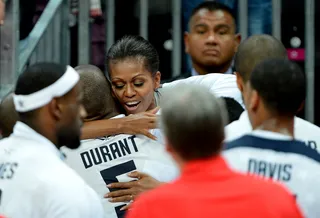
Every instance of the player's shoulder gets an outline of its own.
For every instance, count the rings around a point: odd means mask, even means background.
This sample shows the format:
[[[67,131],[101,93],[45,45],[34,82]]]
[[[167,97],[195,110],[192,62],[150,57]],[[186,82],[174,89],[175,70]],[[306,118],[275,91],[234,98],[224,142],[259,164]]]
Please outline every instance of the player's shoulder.
[[[244,148],[242,147],[251,148],[255,148],[261,145],[256,145],[254,142],[256,139],[250,135],[248,134],[244,134],[233,140],[231,140],[225,143],[225,144],[224,150],[229,150],[237,148]]]
[[[17,149],[20,144],[21,146],[22,142],[20,139],[12,137],[11,135],[10,137],[4,138],[0,140],[0,152],[7,150],[8,148],[13,149]]]
[[[224,152],[233,151],[231,150],[237,149],[237,151],[240,149],[245,149],[246,153],[248,152],[248,149],[256,154],[262,151],[272,152],[272,154],[286,155],[290,154],[291,155],[297,155],[294,159],[299,158],[299,160],[305,159],[305,160],[309,159],[320,163],[320,154],[316,150],[306,146],[304,142],[297,140],[280,140],[268,138],[260,137],[250,134],[248,134],[230,142],[226,143]]]
[[[102,217],[103,211],[99,197],[97,195],[92,188],[89,187],[83,180],[74,179],[70,177],[60,177],[58,182],[58,179],[51,179],[48,181],[43,181],[39,183],[36,189],[32,194],[33,198],[41,201],[43,208],[53,214],[54,214],[58,211],[60,211],[65,215],[61,217],[92,217],[94,213],[98,216],[95,217]]]
[[[250,186],[247,186],[253,191],[252,193],[263,197],[262,199],[266,198],[270,200],[270,196],[272,196],[272,198],[276,198],[277,203],[278,202],[282,202],[282,200],[285,200],[290,201],[293,199],[293,195],[286,186],[279,182],[274,180],[257,175],[242,174],[241,176],[246,184]]]
[[[311,135],[309,134],[316,135],[314,134],[319,135],[320,133],[320,128],[312,123],[309,122],[305,120],[298,117],[295,117],[295,121],[294,119],[295,125],[295,134],[302,134]]]
[[[38,172],[36,177],[39,189],[45,191],[45,190],[53,196],[53,200],[56,197],[63,197],[67,192],[69,196],[75,196],[82,197],[82,201],[86,196],[89,197],[91,193],[90,188],[80,176],[73,170],[64,163],[61,164],[58,164],[53,167],[49,168],[44,172]]]
[[[319,130],[320,132],[320,128],[314,124],[310,122],[299,117],[295,117],[294,119],[295,125],[295,127],[301,128],[306,126],[316,130]]]
[[[223,81],[227,82],[228,81],[232,81],[230,82],[236,81],[236,76],[233,74],[216,73],[215,73],[211,74],[208,75],[214,75],[214,77],[215,77],[217,81]]]
[[[239,138],[252,130],[251,124],[250,124],[248,116],[247,111],[244,111],[240,116],[240,117],[238,120],[234,121],[225,127],[225,133],[226,137],[224,141],[229,142],[238,138]]]
[[[0,142],[0,156],[4,156],[4,159],[7,155],[6,154],[8,151],[9,150],[13,149],[15,147],[12,147],[13,143],[11,139],[9,138],[3,138],[5,139],[1,139]],[[1,159],[3,159],[2,157]]]

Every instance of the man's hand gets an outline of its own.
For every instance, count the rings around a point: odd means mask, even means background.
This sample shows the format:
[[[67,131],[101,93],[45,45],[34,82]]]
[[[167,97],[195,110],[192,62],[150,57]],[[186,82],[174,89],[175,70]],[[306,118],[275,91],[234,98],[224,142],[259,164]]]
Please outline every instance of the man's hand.
[[[157,117],[156,113],[158,112],[159,108],[160,107],[158,107],[154,109],[149,111],[137,114],[127,116],[127,117],[123,118],[124,121],[122,123],[121,129],[123,133],[128,134],[141,134],[146,136],[156,141],[156,137],[149,132],[149,129],[153,129],[157,128]]]
[[[109,188],[113,188],[122,189],[120,190],[114,191],[109,193],[104,196],[106,198],[110,198],[109,201],[112,202],[129,202],[134,200],[136,196],[137,196],[143,192],[153,189],[164,183],[162,183],[153,178],[147,174],[135,171],[128,174],[129,177],[139,179],[132,181],[128,182],[124,182],[112,183],[106,186]],[[129,205],[128,205],[120,209],[123,210],[128,209]]]
[[[4,0],[0,0],[0,25],[3,25],[4,24],[5,14],[5,5]]]

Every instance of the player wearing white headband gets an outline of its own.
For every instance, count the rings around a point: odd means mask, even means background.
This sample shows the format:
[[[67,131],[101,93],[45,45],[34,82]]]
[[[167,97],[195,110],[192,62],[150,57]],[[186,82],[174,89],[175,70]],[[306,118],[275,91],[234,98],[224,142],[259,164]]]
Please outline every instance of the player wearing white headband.
[[[58,149],[63,145],[72,148],[77,148],[80,144],[80,130],[82,123],[81,118],[87,114],[82,105],[82,92],[77,72],[70,66],[48,63],[40,63],[29,67],[18,79],[13,99],[15,108],[19,115],[19,119],[14,128],[13,134],[0,142],[0,213],[8,217],[22,218],[41,218],[52,217],[67,218],[103,217],[103,211],[100,200],[93,190],[71,169],[63,162],[61,154]]]

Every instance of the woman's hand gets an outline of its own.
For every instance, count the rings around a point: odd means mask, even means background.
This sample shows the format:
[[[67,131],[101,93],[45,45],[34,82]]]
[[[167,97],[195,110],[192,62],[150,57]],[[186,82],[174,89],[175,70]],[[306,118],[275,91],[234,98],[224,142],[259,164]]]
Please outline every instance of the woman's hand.
[[[129,177],[137,179],[139,179],[128,182],[124,182],[112,183],[106,186],[109,188],[113,188],[118,189],[107,194],[104,197],[109,199],[110,202],[130,202],[134,200],[138,195],[144,192],[155,188],[164,183],[160,182],[147,174],[136,171],[128,174]],[[124,207],[120,210],[125,210],[129,208],[130,204]]]
[[[157,128],[157,117],[156,113],[158,112],[159,108],[154,109],[146,112],[130,115],[124,118],[123,119],[122,125],[120,128],[121,132],[127,134],[141,134],[146,136],[156,141],[156,137],[149,132],[150,129],[154,129]]]

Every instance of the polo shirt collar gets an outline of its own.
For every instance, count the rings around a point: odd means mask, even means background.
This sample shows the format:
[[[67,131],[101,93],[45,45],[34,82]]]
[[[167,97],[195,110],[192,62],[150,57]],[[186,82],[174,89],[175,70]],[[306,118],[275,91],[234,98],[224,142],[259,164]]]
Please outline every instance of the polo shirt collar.
[[[196,160],[191,161],[188,163],[186,163],[182,170],[182,177],[190,177],[188,176],[194,177],[195,174],[202,174],[206,173],[215,174],[225,173],[226,171],[230,171],[230,170],[227,164],[223,158],[219,155],[217,156],[206,159]]]

